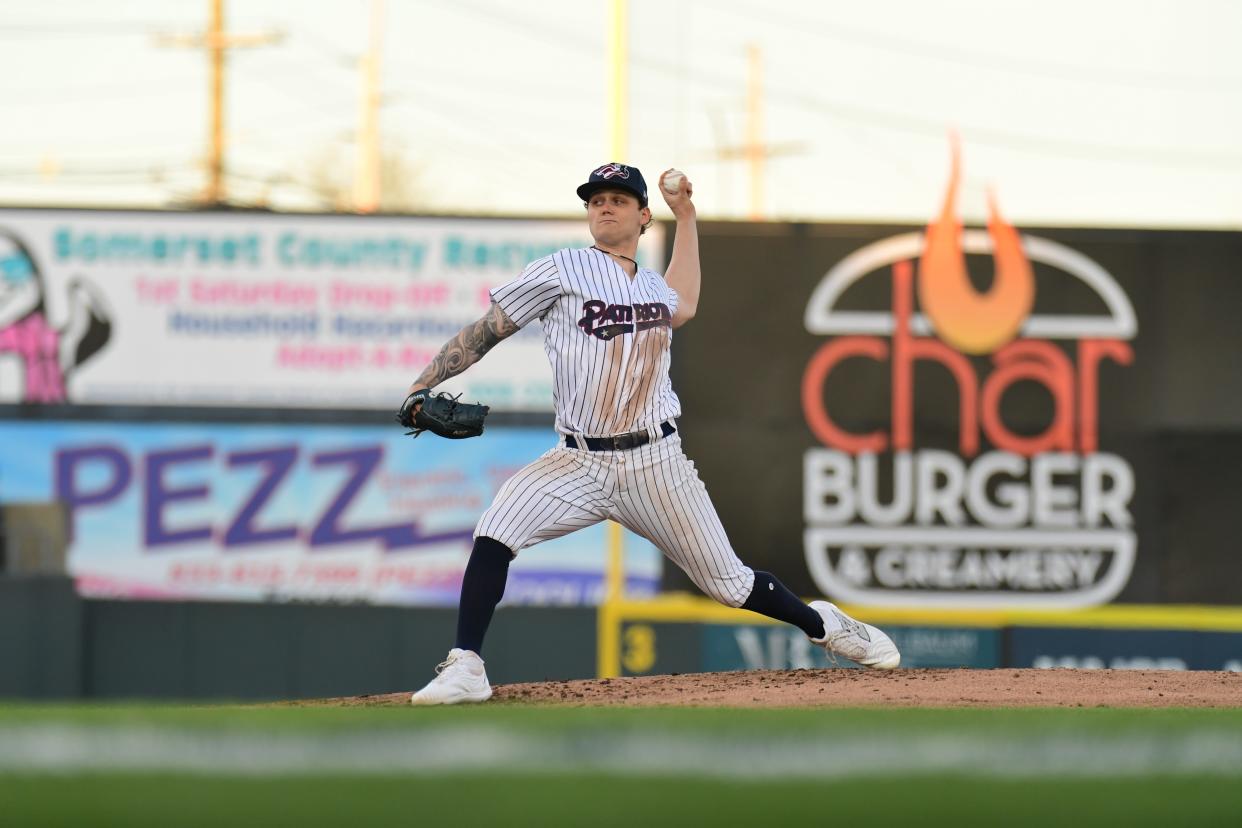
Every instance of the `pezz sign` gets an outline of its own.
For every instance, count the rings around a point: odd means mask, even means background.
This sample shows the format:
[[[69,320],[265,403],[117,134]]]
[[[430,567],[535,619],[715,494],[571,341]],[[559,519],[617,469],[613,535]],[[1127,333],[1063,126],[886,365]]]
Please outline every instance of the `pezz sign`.
[[[384,445],[364,445],[343,450],[314,452],[303,462],[310,468],[294,473],[303,452],[297,443],[222,453],[211,442],[151,452],[137,459],[112,443],[58,449],[54,457],[54,498],[67,506],[71,540],[79,512],[111,505],[128,491],[138,472],[144,545],[149,552],[176,550],[190,545],[214,542],[227,551],[251,550],[300,540],[310,552],[376,542],[386,553],[445,543],[470,544],[473,530],[468,524],[449,531],[423,532],[417,519],[407,516],[371,525],[351,524],[347,515],[368,485],[379,479],[384,463]],[[323,507],[306,516],[305,520],[274,521],[269,518],[270,506],[303,475],[325,470],[328,483]],[[171,526],[174,511],[212,500],[212,476],[203,470],[217,462],[227,471],[240,473],[241,481],[226,478],[221,484],[241,493],[239,504],[222,515],[218,526],[208,521],[192,525]],[[199,475],[185,483],[185,472]]]
[[[139,599],[362,601],[390,605],[456,605],[476,522],[502,481],[547,448],[547,429],[499,427],[467,446],[445,441],[411,443],[398,429],[381,426],[101,422],[0,422],[0,503],[62,503],[69,522],[65,566],[82,595]],[[605,546],[603,525],[525,551],[511,576],[505,599],[514,604],[590,604],[602,593]],[[630,587],[642,594],[659,582],[660,555],[650,544],[630,537]]]
[[[1130,506],[1136,483],[1128,460],[1100,449],[1098,378],[1105,365],[1129,366],[1137,323],[1131,303],[1114,278],[1097,263],[1068,247],[1019,232],[1002,220],[993,202],[987,231],[963,230],[955,215],[959,163],[955,147],[951,181],[942,212],[925,233],[902,234],[870,244],[835,264],[815,289],[804,312],[807,331],[830,337],[812,354],[803,374],[801,393],[804,420],[821,445],[804,453],[804,551],[812,577],[824,592],[845,602],[874,605],[1078,607],[1110,602],[1127,583],[1135,562],[1136,542]],[[952,378],[958,407],[955,447],[920,447],[915,440],[920,398],[913,371],[919,363],[939,365]],[[841,365],[847,362],[890,391],[890,410],[884,427],[866,430],[841,424],[861,419],[828,392]],[[1051,401],[1051,417],[1036,434],[1007,423],[1002,398],[1018,383],[1035,383]],[[1040,313],[1039,285],[1053,279],[1073,279],[1090,290],[1103,313]],[[888,311],[841,309],[839,300],[851,285],[862,279],[891,279],[891,306]],[[981,293],[970,282],[967,257],[990,256],[994,267],[991,288]]]

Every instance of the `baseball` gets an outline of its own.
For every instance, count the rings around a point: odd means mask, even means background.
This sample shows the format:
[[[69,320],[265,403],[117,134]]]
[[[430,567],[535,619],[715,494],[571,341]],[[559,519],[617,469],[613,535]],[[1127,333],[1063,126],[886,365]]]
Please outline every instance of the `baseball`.
[[[663,190],[671,195],[677,195],[682,190],[682,183],[685,177],[684,173],[674,169],[663,176],[662,183]]]

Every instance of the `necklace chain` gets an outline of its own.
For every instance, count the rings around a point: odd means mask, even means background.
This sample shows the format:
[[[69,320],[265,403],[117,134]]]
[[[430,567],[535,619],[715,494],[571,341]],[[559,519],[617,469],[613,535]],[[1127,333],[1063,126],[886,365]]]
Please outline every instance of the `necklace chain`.
[[[595,245],[591,245],[591,249],[624,259],[635,265],[636,269],[638,266],[637,261],[625,255],[602,249]]]

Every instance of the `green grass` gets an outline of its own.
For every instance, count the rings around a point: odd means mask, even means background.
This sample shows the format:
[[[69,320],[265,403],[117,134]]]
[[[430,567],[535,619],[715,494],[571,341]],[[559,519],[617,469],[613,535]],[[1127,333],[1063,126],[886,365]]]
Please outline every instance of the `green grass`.
[[[947,778],[746,784],[694,780],[589,778],[566,781],[541,777],[403,778],[194,779],[146,775],[73,778],[0,778],[0,812],[4,825],[77,826],[290,826],[421,825],[456,826],[735,826],[903,825],[1078,826],[1087,824],[1136,826],[1237,825],[1242,802],[1237,780],[1165,779],[1138,784],[1130,780],[978,780]]]
[[[1115,730],[1140,726],[1145,729],[1175,730],[1196,726],[1236,729],[1242,735],[1242,697],[1237,708],[921,708],[739,708],[673,707],[655,708],[523,706],[493,704],[422,708],[402,706],[356,708],[238,705],[116,704],[18,704],[0,705],[0,725],[40,722],[65,722],[86,725],[139,723],[194,728],[237,727],[323,731],[372,727],[409,729],[467,723],[479,723],[540,731],[608,727],[648,726],[663,729],[698,731],[710,730],[802,733],[818,730],[830,735],[843,727],[854,731],[899,728],[993,731],[998,728],[1040,731],[1050,728]]]
[[[702,709],[598,709],[488,705],[457,708],[356,708],[0,705],[0,825],[270,826],[387,825],[591,826],[868,825],[872,824],[1048,826],[1094,824],[1155,825],[1237,825],[1242,805],[1242,746],[1242,709]],[[93,766],[32,771],[13,747],[24,732],[54,741],[62,732],[168,738],[190,750],[215,740],[256,750],[254,774],[224,766],[174,773],[155,767],[111,769],[107,742]],[[426,745],[452,745],[456,736],[497,740],[495,761],[477,768],[352,768],[331,772],[304,769],[263,771],[264,750],[283,743],[327,758],[396,748],[399,763]],[[897,759],[945,749],[944,765],[910,772],[870,768],[858,775],[820,772],[815,763],[774,774],[768,764],[796,750],[847,761],[872,749]],[[1170,767],[1088,767],[1074,751],[1111,747],[1167,758]],[[700,746],[686,763],[643,772],[652,751]],[[584,760],[626,750],[624,772],[601,771]],[[1228,757],[1222,766],[1201,767],[1192,752],[1205,746]],[[1047,763],[1049,750],[1068,751],[1065,769]],[[980,751],[970,771],[961,770],[962,749]],[[708,766],[720,758],[733,771],[713,774]],[[1018,772],[995,772],[1016,759]],[[1028,751],[1037,770],[1022,770]]]

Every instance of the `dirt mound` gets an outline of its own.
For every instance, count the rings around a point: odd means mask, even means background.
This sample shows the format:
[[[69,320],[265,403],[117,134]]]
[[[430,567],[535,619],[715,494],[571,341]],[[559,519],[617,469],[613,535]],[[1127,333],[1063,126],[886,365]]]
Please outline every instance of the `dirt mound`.
[[[1242,707],[1242,673],[1161,671],[1040,669],[910,669],[885,672],[848,669],[750,671],[496,685],[492,703],[592,706],[718,706],[741,707],[824,706],[991,707],[1019,706],[1144,707]],[[407,705],[408,692],[294,703],[301,705],[363,706]]]

